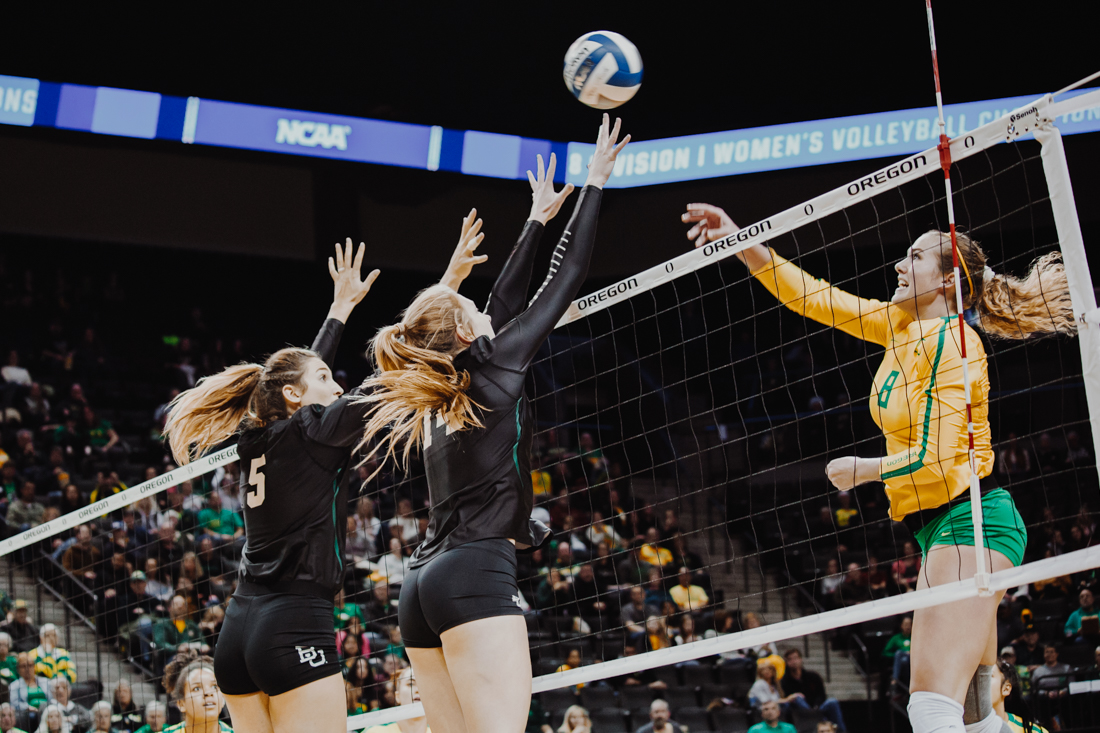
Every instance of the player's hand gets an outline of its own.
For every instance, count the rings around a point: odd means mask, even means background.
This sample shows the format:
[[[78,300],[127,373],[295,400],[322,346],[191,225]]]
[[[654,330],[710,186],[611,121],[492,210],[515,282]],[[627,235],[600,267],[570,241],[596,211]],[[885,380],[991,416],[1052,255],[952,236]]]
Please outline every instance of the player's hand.
[[[621,118],[616,118],[614,128],[611,128],[609,115],[604,113],[596,144],[596,149],[591,161],[588,166],[589,172],[585,185],[602,188],[612,174],[617,156],[630,140],[629,133],[621,142],[617,142],[621,127]]]
[[[467,278],[475,265],[483,263],[489,258],[485,255],[476,255],[475,251],[484,238],[484,234],[480,233],[483,222],[477,215],[476,207],[463,219],[459,240],[441,282],[445,286],[457,291],[462,282]]]
[[[350,236],[343,248],[338,242],[335,246],[335,257],[328,258],[328,268],[334,284],[334,295],[329,317],[345,322],[353,309],[365,296],[380,273],[376,268],[364,279],[360,280],[360,270],[365,253],[365,244],[361,243],[353,258],[353,245]]]
[[[826,471],[829,481],[839,490],[849,490],[855,486],[874,481],[881,481],[880,460],[848,456],[831,460],[827,465]]]
[[[739,230],[738,226],[723,209],[706,203],[688,203],[686,212],[680,217],[684,223],[695,223],[687,232],[687,238],[694,241],[696,248],[700,247],[710,242],[723,238]]]
[[[553,177],[556,166],[556,155],[551,152],[548,170],[544,168],[544,162],[541,154],[537,156],[538,168],[537,176],[528,169],[527,174],[532,190],[532,208],[528,221],[539,221],[544,225],[558,213],[565,201],[575,188],[572,184],[568,184],[559,192],[554,191]]]

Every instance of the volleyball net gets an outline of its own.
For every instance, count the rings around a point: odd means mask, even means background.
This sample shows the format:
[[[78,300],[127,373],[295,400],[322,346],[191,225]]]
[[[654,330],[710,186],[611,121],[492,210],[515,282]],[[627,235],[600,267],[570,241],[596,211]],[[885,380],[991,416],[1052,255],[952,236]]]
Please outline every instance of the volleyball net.
[[[883,629],[902,613],[979,594],[973,579],[914,592],[919,553],[905,525],[891,521],[880,482],[837,493],[826,480],[825,465],[834,457],[885,455],[882,432],[872,421],[868,397],[882,348],[797,315],[768,294],[734,255],[751,245],[766,244],[810,274],[866,299],[888,300],[898,282],[893,266],[921,233],[947,227],[939,152],[932,149],[901,159],[859,179],[577,300],[535,361],[528,386],[537,429],[532,463],[537,515],[555,529],[551,544],[518,559],[538,705],[558,723],[567,704],[579,701],[599,710],[598,730],[645,724],[650,699],[667,698],[678,720],[698,730],[739,730],[758,658],[814,636],[842,658],[855,653],[869,669],[877,650],[863,652],[846,641],[862,628]],[[988,361],[995,482],[1012,493],[1030,535],[1023,566],[992,575],[990,589],[1006,589],[1068,576],[1071,592],[1100,562],[1096,523],[1100,492],[1091,417],[1100,405],[1100,322],[1057,123],[1058,116],[1100,106],[1100,91],[1058,102],[1048,96],[950,142],[958,227],[980,242],[995,272],[1022,276],[1035,258],[1055,249],[1064,255],[1079,336],[1015,340],[983,339]],[[33,623],[53,622],[72,661],[82,701],[109,698],[120,681],[129,681],[139,704],[159,696],[164,664],[179,646],[214,647],[225,600],[233,589],[242,539],[232,516],[239,470],[233,446],[0,541],[9,574],[9,594],[27,602]],[[420,704],[397,706],[392,675],[406,663],[396,617],[397,590],[428,514],[424,476],[386,471],[364,486],[370,465],[349,478],[348,579],[333,622],[348,685],[348,711],[378,709],[349,717],[349,731],[423,715]],[[1048,635],[1063,621],[1034,593],[1019,601]],[[629,253],[630,245],[604,230],[600,241]],[[738,202],[712,201],[737,219]],[[711,700],[734,701],[723,710],[706,709]]]

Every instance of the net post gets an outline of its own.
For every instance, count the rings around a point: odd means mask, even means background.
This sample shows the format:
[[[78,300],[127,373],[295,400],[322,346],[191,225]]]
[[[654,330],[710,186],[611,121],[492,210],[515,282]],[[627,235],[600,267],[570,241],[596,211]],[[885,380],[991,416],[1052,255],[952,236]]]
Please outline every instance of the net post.
[[[938,148],[941,167],[944,173],[945,190],[954,274],[955,296],[960,347],[962,360],[968,439],[968,463],[970,470],[970,500],[974,533],[975,569],[974,581],[981,596],[991,596],[990,577],[984,543],[984,532],[979,480],[977,476],[972,401],[964,319],[965,304],[962,296],[960,262],[957,240],[950,167],[952,163],[949,139],[946,132],[931,0],[926,0],[926,9],[940,131]]]

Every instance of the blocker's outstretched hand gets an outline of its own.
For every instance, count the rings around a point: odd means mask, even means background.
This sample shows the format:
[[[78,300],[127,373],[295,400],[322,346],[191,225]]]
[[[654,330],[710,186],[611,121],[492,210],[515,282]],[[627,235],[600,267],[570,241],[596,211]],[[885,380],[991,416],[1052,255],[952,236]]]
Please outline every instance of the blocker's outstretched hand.
[[[621,142],[617,142],[621,128],[621,118],[616,118],[614,129],[611,128],[609,115],[604,113],[596,144],[596,149],[591,161],[588,166],[589,171],[585,185],[603,188],[613,171],[617,156],[631,139],[629,133]]]
[[[373,270],[365,279],[360,280],[360,271],[365,252],[365,244],[361,243],[353,258],[353,244],[350,236],[346,241],[346,245],[342,248],[338,242],[335,246],[336,254],[328,259],[329,272],[334,284],[334,297],[329,313],[329,317],[345,322],[354,308],[365,296],[380,273],[378,269]]]
[[[472,208],[468,215],[463,218],[459,241],[452,255],[446,271],[441,279],[440,283],[456,291],[469,275],[475,265],[483,263],[488,259],[488,255],[476,255],[475,251],[484,238],[484,234],[480,232],[483,222],[478,216],[476,208]]]
[[[538,169],[537,177],[532,171],[528,170],[527,174],[532,190],[532,208],[528,221],[539,221],[544,225],[557,215],[565,201],[575,188],[570,182],[559,192],[555,192],[553,181],[556,164],[556,154],[551,153],[548,168],[544,170],[544,162],[541,155],[537,155]]]
[[[681,216],[683,223],[694,223],[687,233],[687,238],[694,241],[696,248],[700,247],[708,243],[725,237],[738,231],[738,227],[724,210],[716,206],[704,203],[688,203],[686,212]]]

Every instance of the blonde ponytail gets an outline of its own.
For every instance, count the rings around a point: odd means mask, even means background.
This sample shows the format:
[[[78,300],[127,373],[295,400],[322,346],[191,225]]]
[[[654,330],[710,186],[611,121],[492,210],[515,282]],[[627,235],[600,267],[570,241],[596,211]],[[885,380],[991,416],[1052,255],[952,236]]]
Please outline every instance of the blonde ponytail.
[[[1008,274],[996,273],[986,267],[987,258],[978,243],[966,234],[957,233],[956,239],[963,268],[967,274],[962,281],[964,307],[977,309],[979,317],[979,327],[991,337],[1022,340],[1035,336],[1060,334],[1075,335],[1077,330],[1061,252],[1052,251],[1032,261],[1026,276],[1021,279]],[[941,256],[942,270],[946,274],[953,270],[951,250],[948,245]],[[949,235],[941,232],[941,236],[949,242]]]
[[[272,354],[263,364],[241,364],[229,367],[217,374],[201,379],[196,386],[179,394],[171,403],[163,433],[177,462],[184,465],[196,459],[211,448],[229,438],[241,427],[261,427],[274,420],[287,418],[288,412],[281,388],[286,385],[300,385],[305,373],[306,362],[311,358],[318,358],[314,351],[298,348],[286,348]]]
[[[400,323],[381,329],[372,341],[370,352],[379,372],[366,381],[362,401],[373,403],[359,449],[368,444],[385,428],[390,430],[366,458],[382,450],[386,458],[397,459],[398,448],[403,444],[401,464],[406,470],[411,451],[422,444],[425,424],[436,412],[455,429],[484,426],[476,411],[483,409],[468,396],[469,373],[454,368],[453,357],[469,345],[458,337],[458,326],[467,326],[465,316],[453,291],[443,286],[433,286],[420,293],[405,312]]]

